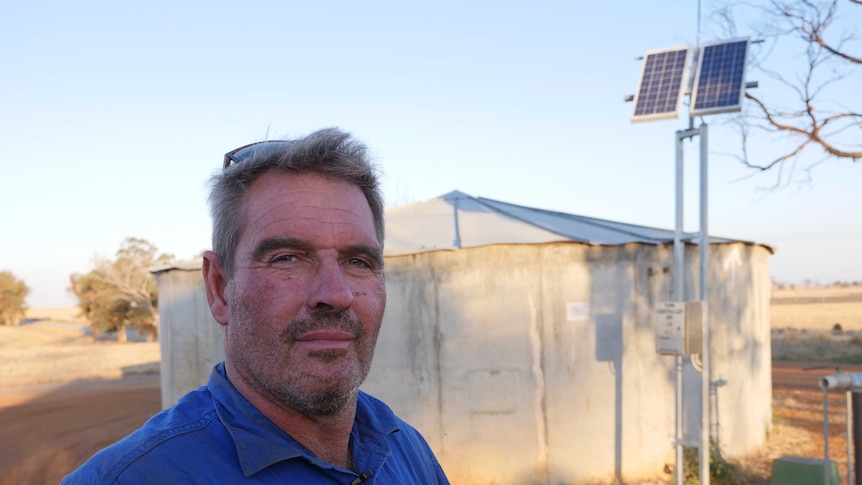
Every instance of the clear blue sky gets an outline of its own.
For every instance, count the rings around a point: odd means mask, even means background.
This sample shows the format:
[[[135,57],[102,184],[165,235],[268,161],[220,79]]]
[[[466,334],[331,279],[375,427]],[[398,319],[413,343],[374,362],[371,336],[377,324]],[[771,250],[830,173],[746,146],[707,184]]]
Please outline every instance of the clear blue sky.
[[[697,43],[696,1],[640,2],[498,1],[368,2],[168,2],[146,2],[11,2],[4,6],[0,43],[0,138],[3,151],[0,186],[0,269],[10,270],[31,287],[30,306],[67,306],[76,302],[67,291],[70,273],[90,271],[94,255],[112,256],[126,236],[141,237],[184,260],[209,247],[210,223],[206,203],[206,182],[229,149],[258,139],[304,134],[322,127],[340,126],[369,144],[384,173],[388,206],[429,199],[453,190],[529,206],[665,228],[674,225],[674,130],[687,127],[687,118],[633,125],[629,121],[632,105],[622,99],[635,91],[644,50]],[[776,182],[772,172],[737,181],[751,173],[733,160],[714,153],[710,158],[710,233],[766,243],[778,248],[771,262],[772,277],[784,282],[862,280],[862,198],[859,191],[862,166],[844,161],[826,162],[813,171],[814,182],[769,192],[761,189]],[[696,142],[687,144],[686,230],[697,231]],[[712,116],[709,148],[718,153],[736,148],[739,139]],[[704,19],[703,41],[719,37]],[[858,79],[845,89],[846,96],[858,97]],[[763,149],[783,149],[790,141],[778,139]],[[704,1],[705,16],[716,6]],[[760,78],[762,91],[770,81]]]

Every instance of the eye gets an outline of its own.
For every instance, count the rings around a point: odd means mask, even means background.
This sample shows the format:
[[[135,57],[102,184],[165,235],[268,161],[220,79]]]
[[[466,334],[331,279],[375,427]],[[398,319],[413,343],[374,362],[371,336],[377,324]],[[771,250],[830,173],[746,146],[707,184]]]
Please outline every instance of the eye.
[[[359,267],[366,267],[370,268],[371,266],[367,261],[361,258],[349,258],[347,261],[349,265]]]
[[[291,263],[297,260],[297,254],[279,254],[272,258],[272,263]]]

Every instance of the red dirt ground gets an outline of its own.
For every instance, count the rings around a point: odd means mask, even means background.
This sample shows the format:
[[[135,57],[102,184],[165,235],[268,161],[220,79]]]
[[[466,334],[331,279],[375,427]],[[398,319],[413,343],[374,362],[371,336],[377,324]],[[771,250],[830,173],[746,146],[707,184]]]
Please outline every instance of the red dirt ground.
[[[110,381],[84,381],[67,384],[0,388],[0,461],[0,484],[58,484],[61,479],[101,448],[118,440],[141,425],[162,407],[159,375],[145,375]]]

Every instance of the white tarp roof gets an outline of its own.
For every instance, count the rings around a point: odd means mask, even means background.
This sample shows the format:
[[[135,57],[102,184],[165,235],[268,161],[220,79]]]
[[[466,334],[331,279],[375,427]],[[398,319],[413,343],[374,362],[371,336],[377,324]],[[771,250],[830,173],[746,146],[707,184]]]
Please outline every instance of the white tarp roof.
[[[459,191],[453,191],[437,198],[392,208],[386,211],[385,256],[396,256],[443,250],[477,247],[495,244],[534,244],[567,241],[596,245],[621,245],[629,243],[664,244],[673,242],[674,231],[611,221],[515,205],[486,198],[470,196]],[[709,237],[710,243],[743,242],[749,244],[757,243],[713,237]],[[690,243],[697,242],[697,233],[683,233],[683,241]]]

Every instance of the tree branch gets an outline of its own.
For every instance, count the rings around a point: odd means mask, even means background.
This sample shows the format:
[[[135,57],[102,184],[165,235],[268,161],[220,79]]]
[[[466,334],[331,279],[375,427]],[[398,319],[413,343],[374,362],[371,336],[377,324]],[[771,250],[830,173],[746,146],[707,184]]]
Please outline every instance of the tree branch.
[[[775,168],[778,173],[777,187],[793,172],[803,151],[810,146],[819,145],[825,159],[849,159],[855,162],[862,158],[862,145],[857,141],[861,138],[847,131],[854,128],[862,129],[862,113],[858,113],[858,106],[843,106],[843,101],[854,105],[857,100],[854,96],[836,95],[835,88],[845,89],[852,73],[847,69],[862,65],[862,57],[846,49],[856,38],[854,31],[840,35],[839,24],[839,0],[769,0],[759,5],[747,3],[743,0],[734,3],[739,8],[752,9],[772,17],[751,29],[769,42],[757,47],[749,64],[749,69],[754,68],[788,89],[783,92],[785,107],[771,101],[770,94],[777,97],[781,91],[770,89],[758,96],[746,92],[745,97],[752,101],[741,116],[741,152],[731,155],[746,166],[762,172]],[[754,139],[748,137],[750,128],[759,128],[771,133],[788,135],[795,141],[785,152],[765,163],[752,163],[747,145]],[[777,46],[781,47],[784,56],[797,40],[802,42],[796,56],[800,62],[795,69],[792,64],[766,62]],[[734,16],[729,7],[724,7],[715,15],[726,31],[735,31]],[[820,160],[807,166],[808,179],[812,169],[824,161]],[[852,30],[858,23],[851,19],[849,24],[845,21],[840,25],[850,25]],[[852,6],[862,5],[862,0],[848,0]],[[763,15],[744,15],[739,18],[763,18]]]

